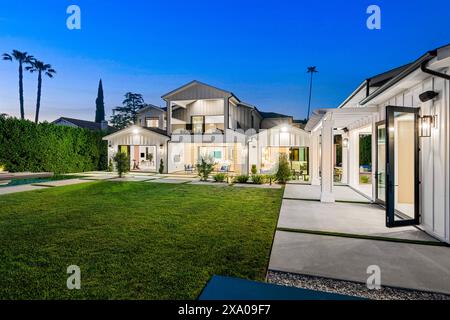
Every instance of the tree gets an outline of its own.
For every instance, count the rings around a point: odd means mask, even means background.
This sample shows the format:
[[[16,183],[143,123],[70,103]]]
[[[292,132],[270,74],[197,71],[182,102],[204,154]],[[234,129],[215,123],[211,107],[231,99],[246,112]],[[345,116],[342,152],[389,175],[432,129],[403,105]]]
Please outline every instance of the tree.
[[[313,78],[313,74],[318,72],[316,68],[316,66],[312,66],[307,68],[307,73],[311,73],[310,84],[309,96],[308,107],[308,111],[307,118],[309,121],[310,113],[311,102],[312,94],[312,88]]]
[[[137,114],[139,110],[146,106],[143,98],[141,94],[133,93],[129,92],[125,94],[125,100],[122,102],[123,106],[114,108],[113,111],[113,115],[111,119],[111,122],[114,127],[118,129],[123,129],[131,124],[136,123],[137,119]]]
[[[288,159],[286,154],[280,154],[279,158],[279,162],[277,171],[275,175],[277,181],[282,184],[286,183],[289,179],[291,175],[291,171],[290,171]]]
[[[103,88],[102,84],[102,80],[100,79],[98,88],[98,92],[96,100],[96,110],[95,121],[96,123],[100,123],[105,120],[105,116],[104,99]]]
[[[50,78],[53,78],[56,73],[56,72],[52,67],[52,66],[36,59],[32,59],[29,66],[26,67],[26,70],[32,73],[37,72],[38,74],[38,80],[37,97],[36,104],[35,123],[38,123],[39,117],[41,97],[42,87],[42,73],[43,73]]]
[[[130,168],[130,163],[128,155],[124,152],[119,152],[114,156],[114,160],[116,163],[117,170],[120,178],[122,178],[124,173],[125,173],[129,172]]]
[[[18,61],[19,65],[19,94],[20,108],[21,120],[25,119],[24,105],[23,82],[23,65],[26,64],[30,64],[33,58],[34,57],[30,55],[29,56],[27,52],[21,52],[17,50],[13,50],[11,54],[5,53],[3,55],[3,60],[10,61],[14,61],[12,60]]]
[[[158,172],[161,174],[163,174],[164,170],[164,162],[162,158],[160,160],[160,164]]]

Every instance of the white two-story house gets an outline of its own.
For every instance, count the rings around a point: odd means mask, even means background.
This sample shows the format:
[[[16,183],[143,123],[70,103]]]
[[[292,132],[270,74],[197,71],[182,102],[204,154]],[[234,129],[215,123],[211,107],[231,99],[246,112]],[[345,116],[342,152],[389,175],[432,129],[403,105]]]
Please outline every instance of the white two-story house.
[[[110,159],[119,151],[125,152],[130,156],[130,169],[157,173],[162,163],[164,173],[174,173],[191,172],[200,159],[207,156],[213,159],[216,171],[239,173],[248,173],[252,165],[256,165],[259,171],[264,172],[273,171],[280,153],[288,153],[294,150],[295,154],[300,155],[295,150],[309,146],[306,132],[301,129],[292,117],[270,112],[261,112],[254,106],[243,102],[231,92],[196,81],[193,81],[162,96],[166,104],[165,108],[149,105],[139,111],[136,124],[105,137],[108,142]],[[301,149],[303,166],[308,167],[307,150]],[[292,160],[299,160],[299,156],[295,156]],[[257,144],[258,138],[262,142]],[[293,136],[286,137],[287,133]]]

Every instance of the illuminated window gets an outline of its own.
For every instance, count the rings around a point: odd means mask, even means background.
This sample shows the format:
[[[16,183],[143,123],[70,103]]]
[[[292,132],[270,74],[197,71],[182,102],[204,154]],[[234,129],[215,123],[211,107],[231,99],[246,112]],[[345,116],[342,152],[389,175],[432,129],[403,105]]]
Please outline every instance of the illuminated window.
[[[159,126],[159,118],[146,118],[146,126],[150,128],[158,128]]]

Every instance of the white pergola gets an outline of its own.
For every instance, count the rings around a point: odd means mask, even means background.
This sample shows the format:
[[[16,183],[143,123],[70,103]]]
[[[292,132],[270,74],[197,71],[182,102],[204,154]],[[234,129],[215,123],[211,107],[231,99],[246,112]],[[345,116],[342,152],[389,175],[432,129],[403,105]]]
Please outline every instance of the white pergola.
[[[333,193],[334,175],[334,163],[333,154],[334,134],[335,130],[350,129],[359,127],[368,124],[372,124],[372,131],[375,127],[374,123],[375,115],[380,113],[378,107],[360,107],[356,108],[320,109],[314,111],[304,130],[311,131],[311,149],[310,153],[311,157],[310,161],[311,185],[321,185],[321,202],[334,202],[335,198]],[[347,157],[343,154],[343,163],[346,163]],[[347,170],[346,165],[343,165],[343,171]],[[371,153],[374,157],[375,152]],[[376,147],[373,144],[372,148]]]

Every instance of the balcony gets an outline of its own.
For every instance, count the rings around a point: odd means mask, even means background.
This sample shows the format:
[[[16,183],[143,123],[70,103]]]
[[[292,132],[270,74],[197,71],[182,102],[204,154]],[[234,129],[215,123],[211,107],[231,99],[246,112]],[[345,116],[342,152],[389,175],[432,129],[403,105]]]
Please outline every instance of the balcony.
[[[172,134],[192,135],[195,134],[224,134],[224,123],[216,123],[194,124],[186,123],[188,124],[183,124],[177,123],[179,124],[172,124]]]

